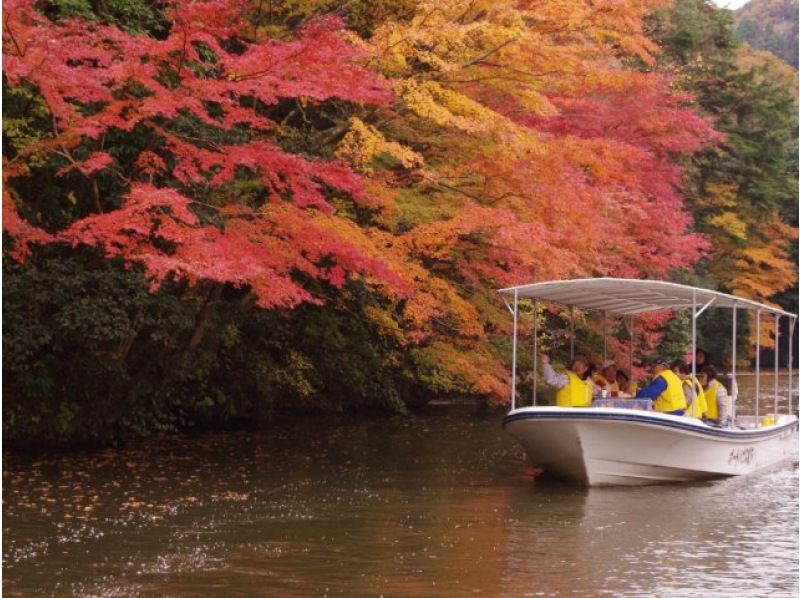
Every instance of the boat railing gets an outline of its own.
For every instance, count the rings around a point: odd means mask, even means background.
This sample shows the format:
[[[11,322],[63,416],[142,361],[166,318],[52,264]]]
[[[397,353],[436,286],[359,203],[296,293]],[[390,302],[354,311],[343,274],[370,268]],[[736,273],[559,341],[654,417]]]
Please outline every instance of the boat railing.
[[[774,387],[772,395],[764,397],[772,402],[764,411],[777,418],[782,396],[779,392],[780,334],[781,318],[788,317],[788,391],[785,395],[786,413],[792,416],[795,412],[793,337],[798,315],[768,305],[707,289],[660,281],[603,278],[545,282],[507,288],[499,291],[513,319],[511,379],[511,409],[517,407],[517,347],[520,315],[519,302],[524,299],[533,302],[533,354],[532,395],[533,407],[538,404],[538,314],[540,301],[553,302],[569,307],[570,343],[570,360],[574,357],[574,330],[575,308],[599,311],[603,314],[603,358],[606,358],[606,314],[611,313],[630,318],[631,348],[631,366],[633,365],[634,317],[638,314],[666,309],[691,309],[691,355],[697,355],[697,320],[710,307],[723,307],[732,309],[731,348],[732,405],[729,413],[735,422],[740,406],[737,378],[737,313],[739,308],[755,312],[756,328],[754,422],[759,422],[762,409],[761,396],[761,326],[764,315],[774,317]],[[696,358],[692,360],[692,375],[697,378]]]

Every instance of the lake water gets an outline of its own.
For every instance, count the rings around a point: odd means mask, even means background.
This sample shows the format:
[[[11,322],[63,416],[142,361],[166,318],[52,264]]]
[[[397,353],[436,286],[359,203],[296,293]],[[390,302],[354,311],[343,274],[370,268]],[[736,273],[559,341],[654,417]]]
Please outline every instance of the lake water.
[[[49,458],[5,454],[3,468],[3,590],[6,595],[123,596],[403,596],[599,596],[798,596],[798,458],[769,471],[743,477],[676,486],[582,489],[533,476],[521,449],[500,427],[502,414],[482,414],[470,406],[431,405],[422,416],[362,419],[324,418],[285,423],[274,431],[155,438],[131,449]]]

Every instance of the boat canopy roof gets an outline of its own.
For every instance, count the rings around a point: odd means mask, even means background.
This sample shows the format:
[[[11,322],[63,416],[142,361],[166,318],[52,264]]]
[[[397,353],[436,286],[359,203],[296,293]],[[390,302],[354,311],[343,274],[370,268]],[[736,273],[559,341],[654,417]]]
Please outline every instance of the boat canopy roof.
[[[710,302],[710,307],[734,308],[760,311],[793,318],[798,316],[778,308],[712,290],[664,281],[614,278],[593,278],[551,281],[506,288],[498,291],[500,295],[541,300],[588,310],[599,310],[622,315],[632,315],[667,309],[673,310],[693,307],[693,301],[699,309]]]

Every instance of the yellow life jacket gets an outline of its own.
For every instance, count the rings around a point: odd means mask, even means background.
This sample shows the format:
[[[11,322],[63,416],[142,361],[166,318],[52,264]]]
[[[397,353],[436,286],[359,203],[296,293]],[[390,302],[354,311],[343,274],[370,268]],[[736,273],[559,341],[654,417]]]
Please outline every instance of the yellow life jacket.
[[[592,382],[591,379],[583,380],[571,371],[567,371],[568,381],[567,385],[557,390],[556,395],[556,405],[560,407],[587,407],[591,405],[592,396],[591,387]]]
[[[708,407],[707,410],[707,415],[708,419],[719,420],[719,414],[717,398],[717,394],[720,384],[718,380],[712,380],[705,390]]]
[[[664,370],[655,377],[662,378],[667,384],[667,389],[658,396],[654,405],[655,410],[661,412],[668,412],[682,409],[686,409],[687,406],[684,394],[681,380],[675,373],[670,370]]]
[[[694,398],[687,414],[692,417],[700,418],[707,413],[708,407],[706,396],[701,384],[695,378],[693,386],[690,379],[688,378],[682,381],[683,385],[689,388],[694,387]]]

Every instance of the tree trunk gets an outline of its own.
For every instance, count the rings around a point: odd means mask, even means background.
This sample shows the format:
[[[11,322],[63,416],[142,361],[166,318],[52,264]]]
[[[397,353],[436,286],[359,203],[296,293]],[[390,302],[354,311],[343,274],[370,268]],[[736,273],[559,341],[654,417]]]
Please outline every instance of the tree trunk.
[[[183,362],[187,361],[193,351],[197,348],[204,338],[211,315],[215,306],[219,300],[224,289],[224,283],[212,283],[211,289],[203,306],[198,315],[192,335],[184,348],[181,358]]]

